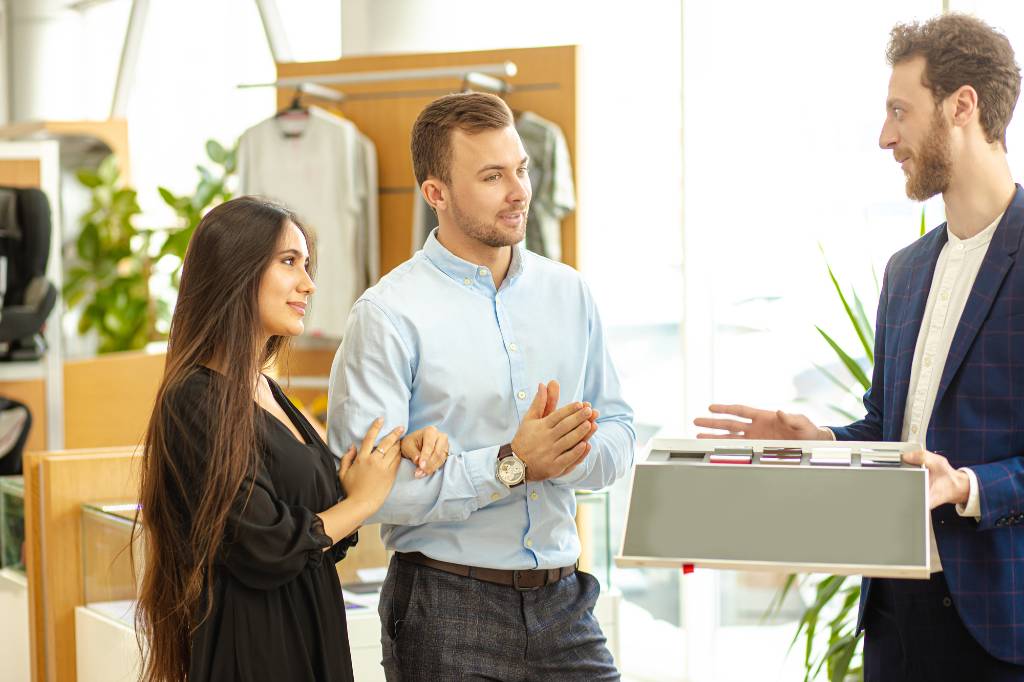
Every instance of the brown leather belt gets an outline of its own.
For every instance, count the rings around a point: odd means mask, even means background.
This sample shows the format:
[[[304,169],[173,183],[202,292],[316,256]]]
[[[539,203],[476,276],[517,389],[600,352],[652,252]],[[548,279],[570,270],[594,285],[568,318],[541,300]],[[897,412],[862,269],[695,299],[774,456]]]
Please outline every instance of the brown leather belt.
[[[556,582],[574,573],[578,569],[576,565],[552,569],[510,570],[475,567],[435,560],[418,552],[408,553],[396,552],[397,558],[402,561],[432,568],[457,575],[495,584],[512,587],[519,591],[531,591]]]

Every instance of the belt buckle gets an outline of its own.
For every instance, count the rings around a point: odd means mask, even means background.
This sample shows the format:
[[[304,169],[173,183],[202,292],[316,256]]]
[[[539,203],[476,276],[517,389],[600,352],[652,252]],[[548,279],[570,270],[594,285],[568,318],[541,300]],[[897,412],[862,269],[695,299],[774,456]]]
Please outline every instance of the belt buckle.
[[[513,588],[520,592],[524,592],[535,591],[543,587],[543,584],[531,587],[526,587],[520,586],[519,581],[519,577],[521,572],[529,572],[525,571],[513,570]]]

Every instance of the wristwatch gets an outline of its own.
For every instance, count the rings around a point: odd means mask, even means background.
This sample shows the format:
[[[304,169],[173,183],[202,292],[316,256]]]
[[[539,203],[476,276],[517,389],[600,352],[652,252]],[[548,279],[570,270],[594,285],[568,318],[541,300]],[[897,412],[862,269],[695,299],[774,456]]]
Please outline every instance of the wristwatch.
[[[499,448],[496,470],[496,479],[507,487],[512,488],[523,484],[526,480],[526,463],[513,452],[511,444],[505,444]]]

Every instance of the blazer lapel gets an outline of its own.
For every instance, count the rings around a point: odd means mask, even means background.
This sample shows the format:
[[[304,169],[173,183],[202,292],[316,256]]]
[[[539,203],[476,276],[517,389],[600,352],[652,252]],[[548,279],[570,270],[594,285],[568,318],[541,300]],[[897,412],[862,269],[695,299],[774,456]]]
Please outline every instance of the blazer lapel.
[[[938,407],[949,385],[959,369],[968,350],[976,337],[994,302],[1007,273],[1014,262],[1014,255],[1018,248],[1024,223],[1024,190],[1018,185],[1017,192],[996,230],[967,301],[952,342],[943,371],[934,405]]]
[[[902,312],[893,318],[893,324],[898,325],[899,330],[895,357],[899,363],[893,378],[895,385],[893,411],[887,414],[885,437],[889,440],[899,440],[903,423],[915,349],[938,257],[947,240],[946,224],[944,223],[921,239],[921,248],[910,263],[910,271],[905,300],[907,305]]]

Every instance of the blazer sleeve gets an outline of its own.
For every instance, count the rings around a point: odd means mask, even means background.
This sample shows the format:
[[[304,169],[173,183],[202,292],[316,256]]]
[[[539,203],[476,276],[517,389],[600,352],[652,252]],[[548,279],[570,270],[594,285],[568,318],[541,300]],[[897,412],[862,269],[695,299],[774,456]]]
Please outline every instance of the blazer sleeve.
[[[876,318],[874,352],[874,364],[872,373],[871,384],[863,398],[866,414],[862,419],[845,426],[828,426],[838,440],[861,441],[883,441],[884,380],[886,359],[885,344],[888,325],[887,319],[889,292],[889,272],[892,261],[886,265]]]
[[[332,546],[333,541],[324,531],[321,519],[308,508],[289,505],[279,498],[270,479],[261,463],[256,461],[256,471],[245,477],[230,507],[224,535],[218,551],[217,562],[243,584],[254,589],[272,590],[291,581],[308,568],[319,565],[323,559],[324,549]],[[210,451],[210,424],[207,416],[208,384],[216,379],[193,376],[170,400],[172,405],[168,434],[171,443],[177,443],[191,484],[194,500],[207,488],[207,462],[217,454]]]
[[[978,530],[989,530],[1003,527],[1019,525],[1024,522],[1024,456],[1014,456],[1003,460],[970,467],[977,477],[979,488],[981,516],[977,526]]]

